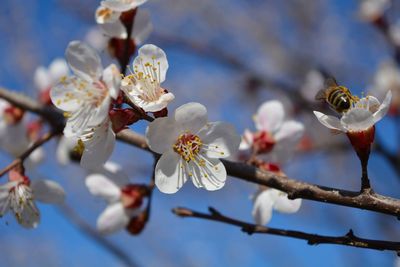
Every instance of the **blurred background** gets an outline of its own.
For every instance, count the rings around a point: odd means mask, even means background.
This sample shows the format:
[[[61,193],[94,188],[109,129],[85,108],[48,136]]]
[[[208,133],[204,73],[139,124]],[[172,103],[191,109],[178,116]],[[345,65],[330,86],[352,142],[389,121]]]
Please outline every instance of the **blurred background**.
[[[210,121],[223,120],[234,124],[241,134],[245,128],[254,129],[252,116],[264,101],[278,99],[284,103],[288,116],[306,124],[306,133],[295,155],[283,168],[289,177],[308,182],[351,190],[358,190],[360,181],[359,162],[344,135],[333,135],[316,120],[311,110],[323,110],[327,107],[313,101],[321,72],[329,73],[357,94],[376,91],[378,98],[383,99],[378,88],[382,79],[377,76],[382,67],[390,65],[396,70],[394,76],[398,76],[396,59],[399,39],[398,24],[400,5],[397,0],[377,14],[361,8],[362,1],[352,0],[217,0],[150,0],[140,8],[150,11],[154,29],[147,43],[153,43],[166,51],[170,67],[164,86],[177,96],[170,106],[170,110],[190,101],[202,102],[208,109]],[[105,238],[128,256],[130,260],[140,266],[394,266],[396,258],[394,253],[328,245],[308,246],[305,241],[266,235],[248,235],[231,226],[194,219],[181,219],[170,213],[173,207],[182,206],[205,212],[210,205],[225,214],[252,223],[252,196],[257,186],[231,178],[223,189],[217,192],[197,190],[189,183],[175,195],[165,195],[155,190],[150,221],[140,236],[132,236],[124,231]],[[38,93],[33,84],[33,73],[39,65],[47,66],[56,58],[63,57],[66,46],[72,40],[90,40],[90,34],[96,26],[94,14],[100,0],[29,0],[1,0],[0,5],[0,86],[22,92],[36,99]],[[0,266],[126,266],[123,261],[79,229],[69,215],[54,206],[40,205],[42,218],[37,230],[26,230],[20,227],[10,215],[0,220]],[[399,222],[396,218],[370,212],[304,200],[300,212],[290,215],[274,213],[270,226],[328,235],[343,235],[351,228],[358,235],[367,238],[398,241],[400,237]],[[84,184],[87,173],[75,164],[60,166],[55,157],[57,143],[54,139],[46,147],[45,161],[29,175],[33,178],[45,178],[57,180],[67,191],[67,203],[73,215],[94,228],[97,217],[106,205],[103,201],[90,195]],[[377,125],[376,147],[372,154],[369,167],[371,183],[376,192],[400,199],[400,165],[399,161],[400,121],[395,105],[390,114]],[[152,172],[152,155],[118,142],[111,160],[118,162],[134,182],[149,182]],[[3,167],[13,159],[5,153],[0,155],[0,161]],[[395,97],[400,88],[400,83],[389,83],[385,78]],[[133,130],[144,133],[145,122],[132,125]],[[103,49],[103,66],[113,61]]]

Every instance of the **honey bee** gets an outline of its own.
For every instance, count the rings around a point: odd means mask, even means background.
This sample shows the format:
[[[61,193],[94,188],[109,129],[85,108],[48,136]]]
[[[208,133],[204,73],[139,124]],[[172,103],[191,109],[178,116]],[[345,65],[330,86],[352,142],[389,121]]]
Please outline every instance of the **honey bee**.
[[[325,100],[329,104],[330,108],[339,113],[345,112],[350,109],[353,104],[359,100],[358,96],[353,96],[348,88],[338,85],[334,78],[327,78],[325,82],[324,88],[317,93],[315,97],[316,100]]]

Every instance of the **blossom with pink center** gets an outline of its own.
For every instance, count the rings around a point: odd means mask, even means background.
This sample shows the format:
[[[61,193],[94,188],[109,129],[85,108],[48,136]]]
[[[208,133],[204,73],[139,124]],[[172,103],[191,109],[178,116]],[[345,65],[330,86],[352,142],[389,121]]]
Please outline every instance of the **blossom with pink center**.
[[[143,46],[139,49],[138,54],[133,63],[133,68],[130,75],[126,76],[121,83],[121,88],[133,103],[142,108],[146,112],[157,112],[167,107],[168,103],[174,99],[174,95],[160,86],[165,80],[167,71],[169,66],[165,52],[160,48],[152,44],[148,44]]]
[[[36,228],[40,220],[40,212],[36,205],[35,200],[45,203],[54,204],[61,204],[65,197],[64,191],[60,185],[53,181],[47,180],[35,180],[31,181],[28,177],[19,174],[14,171],[10,171],[9,180],[10,181],[0,187],[0,216],[4,216],[8,211],[12,211],[19,224],[26,228]]]
[[[340,119],[334,116],[326,115],[317,111],[313,111],[318,120],[325,126],[333,130],[340,131],[346,133],[354,133],[366,131],[370,129],[379,121],[385,116],[389,109],[392,96],[391,91],[388,91],[382,104],[378,99],[373,96],[368,96],[361,99],[352,106],[349,110],[344,113]]]
[[[143,186],[130,184],[128,178],[121,170],[119,166],[114,163],[108,162],[101,173],[94,173],[89,175],[86,179],[86,184],[91,194],[104,198],[109,203],[107,207],[97,220],[97,227],[100,232],[104,234],[108,234],[113,233],[127,227],[131,219],[135,216],[139,214],[145,192]]]
[[[302,136],[304,131],[304,126],[299,122],[293,120],[285,121],[285,112],[281,102],[274,100],[272,101],[267,101],[260,106],[254,119],[257,132],[254,133],[247,129],[245,130],[240,147],[241,150],[246,150],[251,149],[258,154],[264,154],[268,153],[268,161],[273,162],[282,162],[286,161],[294,149],[296,145]]]
[[[173,116],[158,118],[150,123],[146,131],[146,140],[151,150],[162,155],[157,164],[155,170],[155,184],[161,192],[171,194],[176,193],[188,179],[191,179],[194,185],[198,188],[203,188],[207,190],[216,190],[220,189],[224,186],[227,176],[225,168],[219,158],[225,158],[236,153],[240,142],[240,138],[232,125],[221,122],[207,122],[207,111],[205,107],[198,103],[188,103],[177,108]]]

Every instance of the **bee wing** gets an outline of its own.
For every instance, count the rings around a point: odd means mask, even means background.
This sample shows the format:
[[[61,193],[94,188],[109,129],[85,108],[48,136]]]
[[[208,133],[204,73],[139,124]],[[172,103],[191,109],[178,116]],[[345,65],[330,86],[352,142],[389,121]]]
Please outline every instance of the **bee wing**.
[[[315,96],[315,100],[325,100],[326,98],[326,89],[322,89],[320,90],[319,90]]]
[[[333,77],[328,77],[325,81],[325,88],[333,87],[337,87],[338,85],[338,84],[335,78]]]

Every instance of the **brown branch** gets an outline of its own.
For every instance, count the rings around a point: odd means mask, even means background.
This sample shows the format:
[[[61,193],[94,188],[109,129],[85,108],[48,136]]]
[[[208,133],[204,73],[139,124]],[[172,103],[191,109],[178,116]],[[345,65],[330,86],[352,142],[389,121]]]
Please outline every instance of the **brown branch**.
[[[259,234],[268,234],[289,237],[299,239],[306,240],[309,245],[330,244],[341,245],[362,248],[366,249],[381,250],[381,251],[386,250],[400,252],[400,242],[396,242],[376,240],[361,238],[355,235],[351,229],[347,234],[340,236],[329,236],[307,233],[299,231],[287,230],[267,227],[248,223],[225,216],[210,206],[208,214],[195,211],[185,208],[176,208],[171,211],[181,217],[188,217],[204,219],[223,223],[236,226],[241,228],[243,232],[250,234],[258,233]]]
[[[0,177],[2,176],[15,167],[23,163],[25,159],[29,157],[36,149],[43,145],[50,140],[55,136],[59,134],[61,134],[57,132],[49,132],[35,142],[22,154],[18,157],[12,162],[0,171]]]
[[[292,179],[285,176],[281,176],[271,172],[263,171],[254,167],[241,163],[222,160],[226,168],[228,175],[238,179],[278,189],[287,193],[289,198],[293,199],[298,198],[307,199],[315,201],[334,204],[373,211],[398,217],[400,217],[400,200],[380,195],[375,193],[350,191],[340,189],[321,186],[303,182]],[[129,130],[125,130],[117,134],[117,138],[123,142],[145,150],[150,151],[146,143],[144,136],[133,132]],[[13,103],[16,103],[20,97],[18,94],[14,94]],[[24,108],[23,103],[20,103],[20,107]],[[30,104],[33,100],[28,99]],[[14,93],[9,92],[10,96]],[[47,117],[45,119],[51,119]]]

